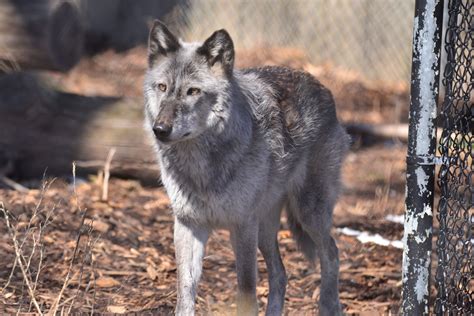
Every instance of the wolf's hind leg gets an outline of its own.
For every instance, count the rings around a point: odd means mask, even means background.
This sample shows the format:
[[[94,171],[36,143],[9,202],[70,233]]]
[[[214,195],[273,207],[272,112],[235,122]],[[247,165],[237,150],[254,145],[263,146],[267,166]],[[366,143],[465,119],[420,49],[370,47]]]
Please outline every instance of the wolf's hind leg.
[[[319,315],[324,316],[328,316],[341,315],[341,311],[338,292],[339,258],[338,253],[338,249],[334,240],[330,234],[330,230],[332,225],[332,214],[337,195],[333,193],[336,191],[326,183],[319,182],[316,177],[312,176],[306,185],[290,195],[288,209],[294,219],[299,223],[298,227],[300,235],[305,235],[312,239],[317,249],[317,252],[312,252],[307,249],[303,248],[308,253],[306,257],[311,257],[311,253],[317,253],[320,259],[321,279],[319,307]],[[299,246],[309,246],[309,242]]]
[[[255,219],[248,219],[242,224],[235,227],[231,230],[231,240],[236,259],[236,268],[238,285],[237,304],[237,315],[258,315],[258,308],[256,294],[257,268],[257,250],[258,228],[258,221]]]
[[[326,232],[312,233],[312,236],[319,235],[314,238],[319,251],[321,274],[321,281],[319,305],[320,314],[321,316],[332,315],[341,315],[339,298],[338,293],[339,258],[338,251],[335,241],[328,231]]]
[[[286,291],[287,279],[285,269],[281,259],[278,243],[277,236],[280,224],[280,210],[273,209],[264,219],[260,219],[258,243],[258,246],[264,258],[267,267],[269,283],[269,294],[266,312],[266,316],[282,315],[283,311],[285,293]]]
[[[176,255],[178,278],[178,299],[175,313],[180,316],[194,315],[195,301],[197,285],[201,275],[202,267],[202,260],[205,252],[205,248],[209,233],[209,229],[184,223],[178,219],[175,219],[174,230],[174,240],[176,251]]]

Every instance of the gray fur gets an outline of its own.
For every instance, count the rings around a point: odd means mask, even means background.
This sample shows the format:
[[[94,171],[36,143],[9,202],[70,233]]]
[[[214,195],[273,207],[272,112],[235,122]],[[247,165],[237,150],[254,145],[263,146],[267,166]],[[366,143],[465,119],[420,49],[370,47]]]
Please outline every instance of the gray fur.
[[[161,170],[162,181],[170,198],[175,218],[175,240],[178,271],[178,298],[176,315],[194,315],[196,291],[207,239],[213,228],[229,229],[235,254],[238,279],[237,311],[239,315],[257,314],[256,287],[257,274],[256,257],[257,248],[261,250],[268,268],[270,290],[266,315],[282,315],[286,283],[286,276],[278,248],[277,238],[281,209],[286,206],[290,227],[301,249],[309,260],[314,261],[318,253],[321,263],[320,315],[337,315],[341,313],[338,295],[338,257],[336,244],[330,234],[332,214],[340,189],[340,170],[344,154],[348,148],[349,138],[337,120],[332,94],[308,73],[278,67],[238,70],[233,68],[234,51],[231,38],[224,30],[217,31],[204,44],[179,42],[160,22],[156,22],[150,34],[150,66],[145,76],[146,126],[151,133],[156,124],[166,124],[172,128],[170,135],[155,142]],[[191,91],[200,91],[195,96]]]

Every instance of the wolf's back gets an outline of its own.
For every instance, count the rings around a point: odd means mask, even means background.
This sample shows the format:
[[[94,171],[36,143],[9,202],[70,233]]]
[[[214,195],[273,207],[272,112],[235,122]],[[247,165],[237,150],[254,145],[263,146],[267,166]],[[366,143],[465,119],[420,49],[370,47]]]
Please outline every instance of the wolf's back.
[[[261,127],[269,140],[275,145],[274,149],[286,158],[283,164],[291,164],[291,161],[310,153],[320,152],[324,149],[332,152],[332,156],[343,156],[347,150],[349,142],[349,138],[337,119],[334,100],[331,92],[309,73],[282,67],[266,66],[268,67],[244,69],[243,74],[249,76],[255,76],[264,83],[265,88],[252,87],[248,89],[258,89],[254,94],[264,95],[261,99],[254,102],[254,111]],[[323,153],[321,157],[313,156],[314,159],[326,159]]]

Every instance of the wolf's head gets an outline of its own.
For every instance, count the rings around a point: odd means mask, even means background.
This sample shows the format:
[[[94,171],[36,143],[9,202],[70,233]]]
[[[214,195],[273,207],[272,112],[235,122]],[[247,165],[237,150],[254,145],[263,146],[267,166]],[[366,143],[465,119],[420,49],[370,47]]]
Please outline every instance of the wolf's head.
[[[228,33],[224,30],[215,31],[204,43],[184,43],[177,39],[161,21],[155,21],[149,35],[148,52],[148,68],[145,78],[145,89],[146,113],[147,119],[157,139],[163,143],[173,143],[194,138],[211,129],[218,129],[221,122],[225,120],[226,112],[223,108],[224,102],[228,95],[228,87],[233,75],[234,53],[233,43]]]

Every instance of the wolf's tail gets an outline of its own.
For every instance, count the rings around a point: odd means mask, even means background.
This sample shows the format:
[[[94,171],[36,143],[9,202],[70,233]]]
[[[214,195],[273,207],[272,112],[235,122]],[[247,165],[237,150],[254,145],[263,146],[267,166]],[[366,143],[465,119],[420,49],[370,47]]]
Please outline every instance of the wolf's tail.
[[[293,210],[288,206],[286,208],[287,217],[287,221],[288,225],[293,237],[297,243],[298,247],[302,252],[307,259],[311,264],[314,264],[318,256],[317,251],[316,244],[307,232],[303,230],[302,226],[295,215]]]

